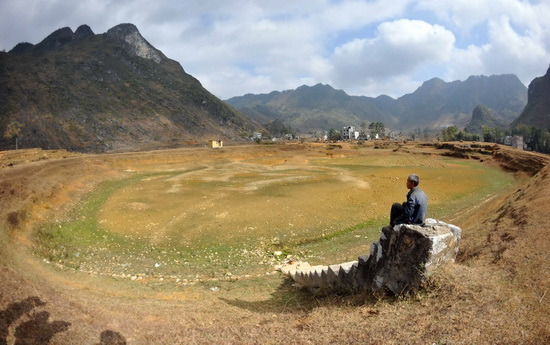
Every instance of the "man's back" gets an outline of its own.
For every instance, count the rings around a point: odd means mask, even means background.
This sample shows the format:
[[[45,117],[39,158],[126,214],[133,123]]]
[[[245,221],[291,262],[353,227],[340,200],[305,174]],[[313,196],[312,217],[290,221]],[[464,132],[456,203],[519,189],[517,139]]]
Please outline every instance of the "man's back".
[[[413,224],[424,224],[427,214],[428,206],[428,202],[426,194],[418,187],[414,187],[408,192],[407,197],[407,201],[405,209],[405,212],[409,218],[408,221]]]

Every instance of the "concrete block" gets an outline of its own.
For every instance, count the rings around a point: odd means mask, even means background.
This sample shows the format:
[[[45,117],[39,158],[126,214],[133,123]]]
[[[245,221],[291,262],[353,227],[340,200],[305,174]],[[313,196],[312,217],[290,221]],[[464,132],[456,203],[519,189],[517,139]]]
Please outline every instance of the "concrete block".
[[[425,225],[416,225],[402,224],[393,228],[389,227],[384,227],[379,241],[372,244],[370,254],[359,256],[358,260],[330,266],[317,265],[312,267],[306,262],[301,262],[294,265],[288,265],[281,268],[282,273],[287,274],[299,284],[313,291],[320,289],[329,291],[336,289],[350,291],[368,291],[374,293],[381,291],[391,291],[397,294],[402,294],[420,287],[422,282],[442,264],[454,261],[458,248],[461,232],[459,227],[436,220],[431,219],[426,221]]]

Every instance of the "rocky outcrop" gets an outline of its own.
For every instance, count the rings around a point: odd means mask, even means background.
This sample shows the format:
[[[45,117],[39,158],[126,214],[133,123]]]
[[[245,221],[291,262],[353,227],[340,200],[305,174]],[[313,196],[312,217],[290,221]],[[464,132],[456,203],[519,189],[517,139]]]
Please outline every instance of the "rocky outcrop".
[[[123,46],[128,53],[159,63],[165,58],[162,52],[153,47],[140,33],[134,24],[127,23],[117,25],[107,31],[106,36],[112,40]],[[70,27],[59,28],[35,46],[29,43],[20,43],[13,48],[9,53],[22,54],[31,51],[36,54],[41,54],[55,50],[64,45],[71,42],[85,39],[96,35],[89,26],[84,24],[78,27],[74,34]]]
[[[55,31],[39,43],[36,45],[26,42],[17,44],[9,53],[18,54],[23,54],[28,52],[32,52],[36,54],[41,54],[55,50],[64,45],[73,41],[87,38],[95,35],[88,25],[80,25],[74,33],[71,28],[67,27],[62,28]]]
[[[383,228],[378,242],[372,244],[370,254],[361,256],[357,260],[340,264],[324,266],[311,266],[305,262],[296,262],[282,267],[281,271],[289,276],[301,286],[313,292],[321,292],[325,293],[334,291],[384,293],[389,292],[399,295],[417,290],[438,267],[447,262],[453,262],[457,254],[462,230],[456,226],[432,219],[427,219],[425,226],[404,224]]]
[[[34,49],[34,45],[28,42],[20,42],[22,43],[18,43],[13,49],[8,52],[11,54],[21,54],[29,52],[33,50]]]
[[[466,132],[478,134],[483,135],[483,126],[492,127],[497,127],[504,128],[505,124],[499,121],[495,118],[492,110],[483,105],[477,105],[472,112],[472,116],[471,120],[465,128]]]
[[[112,28],[107,31],[107,36],[115,40],[123,45],[127,51],[143,58],[159,63],[162,61],[162,53],[156,49],[146,40],[142,37],[135,25],[126,23],[128,24],[120,24]]]
[[[73,40],[75,40],[84,39],[95,35],[91,28],[87,25],[84,24],[84,25],[79,26],[73,35]]]
[[[549,129],[550,131],[550,66],[549,68],[544,76],[536,78],[530,83],[528,90],[528,102],[520,116],[512,124],[512,128],[521,124]]]
[[[43,53],[49,51],[54,50],[67,43],[73,40],[73,31],[69,27],[65,27],[55,31],[34,47],[34,51],[37,53]]]

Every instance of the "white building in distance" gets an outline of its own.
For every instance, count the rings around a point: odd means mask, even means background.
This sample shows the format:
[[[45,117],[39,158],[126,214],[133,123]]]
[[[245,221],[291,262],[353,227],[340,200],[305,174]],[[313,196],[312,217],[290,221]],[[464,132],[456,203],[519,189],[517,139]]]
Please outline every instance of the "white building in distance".
[[[342,140],[357,140],[359,137],[359,132],[357,131],[355,126],[346,126],[342,128]]]

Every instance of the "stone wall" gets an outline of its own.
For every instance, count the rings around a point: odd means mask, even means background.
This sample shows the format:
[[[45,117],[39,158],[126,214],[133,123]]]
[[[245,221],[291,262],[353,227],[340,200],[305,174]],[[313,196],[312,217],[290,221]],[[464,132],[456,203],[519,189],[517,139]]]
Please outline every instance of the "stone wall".
[[[283,266],[280,270],[289,276],[301,286],[313,292],[320,292],[343,291],[352,293],[364,291],[375,293],[381,293],[390,292],[398,295],[417,290],[436,269],[446,262],[454,262],[458,251],[458,247],[461,236],[461,228],[433,219],[427,219],[425,225],[400,224],[393,227],[386,227],[382,228],[379,241],[372,244],[370,254],[360,256],[357,261],[353,261],[340,264],[324,266],[311,266],[306,262],[297,262]]]

